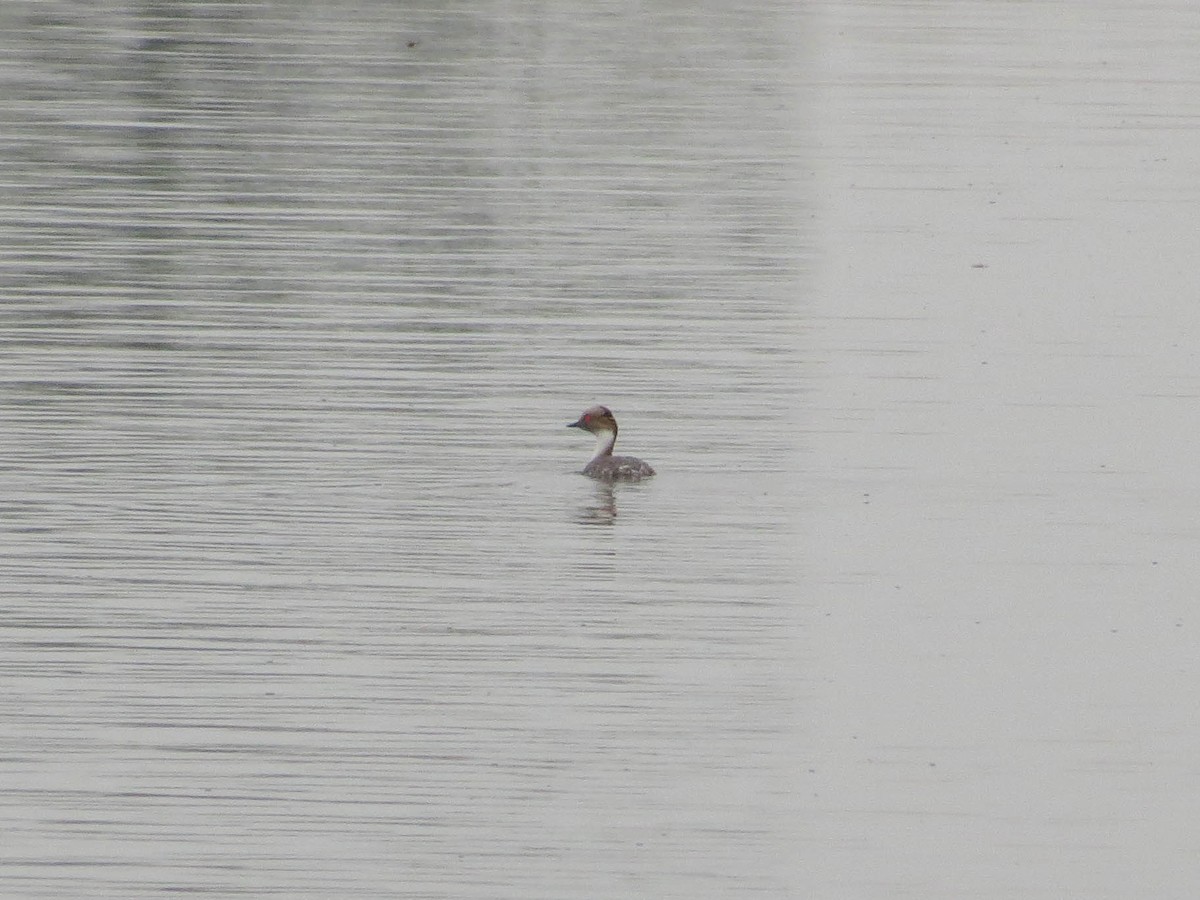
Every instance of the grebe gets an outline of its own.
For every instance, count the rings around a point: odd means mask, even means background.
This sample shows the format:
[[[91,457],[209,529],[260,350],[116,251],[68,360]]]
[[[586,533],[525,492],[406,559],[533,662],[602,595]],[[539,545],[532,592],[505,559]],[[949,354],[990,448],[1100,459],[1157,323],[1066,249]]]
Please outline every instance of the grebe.
[[[576,422],[570,423],[567,427],[581,428],[597,436],[596,452],[582,471],[585,475],[605,481],[635,481],[655,475],[653,468],[643,461],[634,457],[612,455],[618,432],[617,422],[609,409],[603,406],[595,406],[586,410]]]

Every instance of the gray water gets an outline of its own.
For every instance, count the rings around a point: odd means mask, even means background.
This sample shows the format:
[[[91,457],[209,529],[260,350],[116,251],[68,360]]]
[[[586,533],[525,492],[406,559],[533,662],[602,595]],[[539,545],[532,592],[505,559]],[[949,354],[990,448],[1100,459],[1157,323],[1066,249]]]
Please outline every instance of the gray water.
[[[1194,897],[1197,887],[1196,496],[1195,232],[1200,14],[1184,3],[857,2],[676,7],[614,4],[2,4],[0,12],[0,722],[0,895],[18,897],[243,896],[469,898]],[[564,425],[597,401],[616,410],[622,451],[647,458],[658,477],[609,488],[579,476],[592,442]]]

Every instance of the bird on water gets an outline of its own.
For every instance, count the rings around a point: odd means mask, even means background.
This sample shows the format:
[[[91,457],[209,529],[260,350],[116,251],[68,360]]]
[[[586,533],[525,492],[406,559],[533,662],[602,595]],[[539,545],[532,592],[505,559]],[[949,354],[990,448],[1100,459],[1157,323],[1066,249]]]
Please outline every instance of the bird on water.
[[[598,405],[585,410],[576,422],[570,423],[567,427],[580,428],[596,436],[597,440],[595,453],[581,473],[603,481],[637,481],[655,475],[654,469],[641,459],[629,456],[614,456],[613,451],[618,432],[617,422],[611,411],[606,407]]]

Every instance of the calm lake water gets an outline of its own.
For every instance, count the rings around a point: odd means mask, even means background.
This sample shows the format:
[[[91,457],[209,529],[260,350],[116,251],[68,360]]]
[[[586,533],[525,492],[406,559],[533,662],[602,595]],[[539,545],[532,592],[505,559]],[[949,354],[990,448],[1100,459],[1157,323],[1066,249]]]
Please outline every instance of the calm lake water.
[[[1200,166],[1200,11],[1185,3],[841,2],[736,5],[268,3],[0,4],[0,487],[0,722],[0,893],[7,897],[225,896],[443,898],[1192,898],[1198,888],[1197,522],[1194,224]],[[622,422],[620,448],[654,464],[656,479],[609,488],[579,476],[593,442],[565,425],[597,401]]]

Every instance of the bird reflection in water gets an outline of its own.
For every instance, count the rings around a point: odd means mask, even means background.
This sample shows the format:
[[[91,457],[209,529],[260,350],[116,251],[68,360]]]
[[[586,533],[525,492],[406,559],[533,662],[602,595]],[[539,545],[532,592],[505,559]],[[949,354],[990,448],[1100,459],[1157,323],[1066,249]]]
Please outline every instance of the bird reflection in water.
[[[615,499],[613,482],[597,482],[593,496],[590,502],[581,507],[576,518],[577,522],[584,525],[603,525],[612,526],[617,516],[617,509]]]

